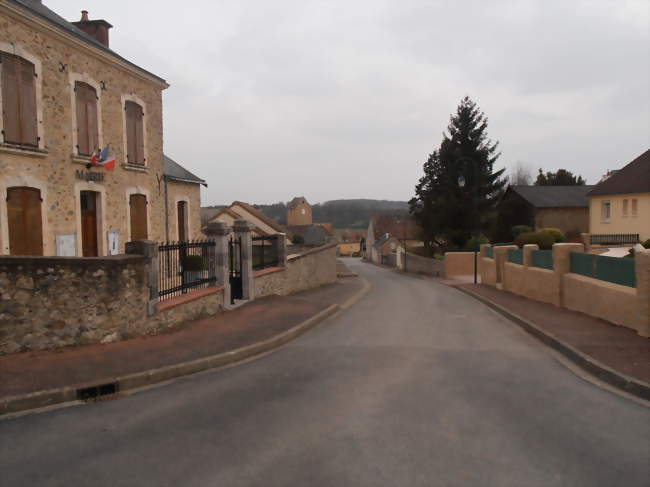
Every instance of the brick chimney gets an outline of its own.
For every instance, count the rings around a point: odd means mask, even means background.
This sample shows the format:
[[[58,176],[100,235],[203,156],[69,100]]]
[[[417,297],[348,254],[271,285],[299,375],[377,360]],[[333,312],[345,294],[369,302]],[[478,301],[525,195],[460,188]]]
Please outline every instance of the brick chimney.
[[[105,46],[109,48],[109,30],[113,26],[104,20],[89,20],[88,14],[88,10],[82,10],[81,20],[77,22],[72,22],[75,26],[98,41]]]

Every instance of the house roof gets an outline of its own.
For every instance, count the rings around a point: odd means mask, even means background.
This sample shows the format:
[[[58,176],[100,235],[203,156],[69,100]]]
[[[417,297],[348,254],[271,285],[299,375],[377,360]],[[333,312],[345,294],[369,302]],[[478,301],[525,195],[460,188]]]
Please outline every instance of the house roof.
[[[379,249],[389,241],[394,239],[399,244],[399,240],[394,236],[389,234],[385,234],[385,235],[374,243],[373,246],[374,247]]]
[[[372,218],[374,237],[376,241],[386,234],[389,234],[399,239],[416,240],[420,238],[420,230],[414,218],[410,215],[397,216],[389,215],[377,215]]]
[[[201,184],[207,187],[207,183],[202,179],[198,177],[183,167],[165,154],[163,154],[164,168],[164,176],[168,179],[183,182]]]
[[[201,207],[200,210],[200,216],[202,224],[204,225],[213,220],[219,213],[224,207],[211,208],[213,207]]]
[[[300,197],[295,197],[287,204],[287,208],[292,209],[296,207],[299,204],[304,201],[305,203],[309,205],[308,201],[303,197],[305,196],[298,196]]]
[[[511,190],[520,196],[534,207],[539,208],[581,207],[589,207],[589,202],[585,195],[595,186],[581,185],[583,186],[544,186],[522,185],[510,185],[506,193]]]
[[[162,83],[167,85],[165,80],[146,70],[124,58],[94,38],[51,10],[43,4],[41,0],[9,0],[9,2],[45,20],[54,26],[74,36],[92,46],[105,52],[126,63]]]
[[[280,233],[285,233],[285,229],[275,220],[271,218],[266,215],[260,210],[254,206],[242,201],[235,201],[229,206],[239,205],[248,212],[255,216],[274,229]]]
[[[645,193],[650,192],[650,148],[625,166],[597,185],[589,192],[587,197],[614,194]]]

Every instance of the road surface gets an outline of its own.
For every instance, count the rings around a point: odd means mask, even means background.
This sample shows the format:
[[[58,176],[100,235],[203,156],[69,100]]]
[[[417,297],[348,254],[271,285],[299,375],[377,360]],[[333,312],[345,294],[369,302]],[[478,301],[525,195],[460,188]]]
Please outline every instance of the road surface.
[[[430,279],[407,276],[352,259],[348,265],[373,284],[370,293],[355,306],[274,353],[248,363],[187,378],[122,399],[64,409],[0,422],[0,483],[4,486],[39,485],[82,486],[430,486],[434,485],[483,486],[647,486],[650,481],[650,409],[584,381],[555,360],[549,351],[514,325],[470,297]]]

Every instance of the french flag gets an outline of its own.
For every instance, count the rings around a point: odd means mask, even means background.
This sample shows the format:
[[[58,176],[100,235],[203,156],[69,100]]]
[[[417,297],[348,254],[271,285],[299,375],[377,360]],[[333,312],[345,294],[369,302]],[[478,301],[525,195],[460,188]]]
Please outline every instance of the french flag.
[[[95,166],[101,166],[108,170],[113,170],[116,164],[116,160],[114,156],[109,156],[109,146],[108,144],[100,151],[95,151],[91,159],[92,165]]]

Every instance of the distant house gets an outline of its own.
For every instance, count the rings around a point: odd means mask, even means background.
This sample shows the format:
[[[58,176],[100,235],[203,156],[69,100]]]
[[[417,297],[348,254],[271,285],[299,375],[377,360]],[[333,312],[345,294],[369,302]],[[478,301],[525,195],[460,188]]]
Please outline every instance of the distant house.
[[[374,255],[376,256],[376,260],[373,260],[374,262],[384,264],[388,264],[389,260],[388,258],[391,253],[396,253],[397,249],[401,244],[399,240],[395,237],[385,233],[382,237],[374,242],[372,247]]]
[[[650,150],[647,150],[620,170],[615,172],[595,186],[587,195],[589,199],[589,234],[638,234],[642,242],[650,237]]]
[[[421,246],[423,244],[421,238],[421,231],[414,218],[410,215],[403,215],[399,216],[389,215],[379,215],[371,218],[367,231],[366,244],[366,257],[376,263],[381,263],[381,252],[375,243],[386,238],[386,235],[393,237],[409,247]],[[387,243],[383,242],[382,246]]]
[[[294,242],[296,237],[300,237],[304,245],[313,246],[319,246],[330,242],[334,237],[327,229],[327,228],[317,224],[310,225],[303,225],[287,226],[287,233]]]
[[[278,222],[267,216],[260,210],[254,206],[241,201],[234,201],[232,204],[217,212],[215,216],[209,221],[222,221],[232,225],[235,220],[242,219],[246,220],[255,227],[253,234],[255,236],[263,236],[272,235],[280,233],[286,233],[286,229],[279,224]]]
[[[595,186],[544,186],[510,185],[497,204],[497,230],[495,240],[510,241],[513,237],[511,231],[512,227],[518,225],[527,225],[534,229],[549,228],[559,228],[568,238],[577,237],[581,233],[586,233],[589,229],[589,201],[586,195]]]
[[[287,226],[299,226],[310,225],[313,223],[312,216],[312,207],[303,196],[292,198],[292,200],[287,204]]]

